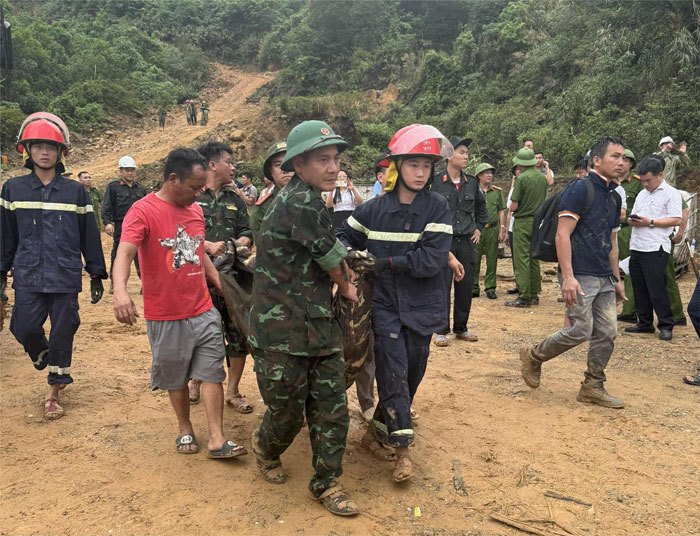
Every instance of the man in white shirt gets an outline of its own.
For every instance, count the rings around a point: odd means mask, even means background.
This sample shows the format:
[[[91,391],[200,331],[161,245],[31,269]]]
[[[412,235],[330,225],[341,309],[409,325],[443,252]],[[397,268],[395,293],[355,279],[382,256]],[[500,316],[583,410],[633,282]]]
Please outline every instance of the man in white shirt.
[[[653,312],[657,315],[660,340],[671,341],[674,322],[666,286],[666,266],[671,249],[670,237],[673,227],[681,224],[682,210],[682,200],[679,192],[664,181],[662,164],[655,157],[647,156],[639,164],[637,172],[644,188],[638,195],[627,221],[632,228],[630,243],[630,275],[633,287],[638,323],[624,330],[629,333],[654,333]]]

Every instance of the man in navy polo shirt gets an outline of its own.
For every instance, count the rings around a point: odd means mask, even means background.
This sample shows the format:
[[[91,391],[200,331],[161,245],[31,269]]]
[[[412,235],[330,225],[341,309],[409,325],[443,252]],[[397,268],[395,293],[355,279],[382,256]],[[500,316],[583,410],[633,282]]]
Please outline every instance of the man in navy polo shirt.
[[[556,239],[557,254],[560,267],[560,283],[570,325],[550,336],[537,345],[520,349],[521,371],[525,384],[534,389],[540,385],[541,364],[586,341],[590,341],[587,368],[576,400],[612,408],[624,408],[623,402],[607,393],[602,385],[606,379],[604,370],[612,354],[617,330],[616,303],[625,299],[624,285],[620,282],[616,234],[619,227],[620,204],[612,194],[618,184],[613,178],[619,176],[624,165],[625,147],[620,139],[606,137],[598,141],[591,150],[593,166],[586,177],[572,186],[562,195]],[[585,181],[592,181],[595,193],[594,201],[587,213],[582,214],[587,189]]]

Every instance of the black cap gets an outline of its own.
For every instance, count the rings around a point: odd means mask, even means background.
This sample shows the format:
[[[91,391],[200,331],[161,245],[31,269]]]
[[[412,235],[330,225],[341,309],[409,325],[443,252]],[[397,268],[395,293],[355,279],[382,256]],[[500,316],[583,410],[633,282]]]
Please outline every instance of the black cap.
[[[450,143],[453,147],[455,149],[460,145],[462,145],[468,148],[472,141],[472,139],[467,137],[468,138],[463,138],[459,136],[454,136],[449,139]]]

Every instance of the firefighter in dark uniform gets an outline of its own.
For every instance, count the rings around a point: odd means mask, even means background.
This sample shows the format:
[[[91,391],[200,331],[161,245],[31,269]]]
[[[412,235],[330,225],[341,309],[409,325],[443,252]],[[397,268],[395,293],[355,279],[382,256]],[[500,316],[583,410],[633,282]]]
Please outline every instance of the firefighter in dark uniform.
[[[103,293],[102,279],[107,279],[99,232],[93,214],[89,195],[80,183],[61,176],[65,168],[64,158],[70,147],[68,130],[60,119],[52,114],[39,112],[29,116],[22,125],[18,138],[18,151],[23,154],[24,166],[33,171],[29,175],[7,179],[0,194],[0,296],[5,294],[8,271],[12,270],[15,303],[12,315],[10,330],[29,355],[35,370],[48,370],[49,389],[45,401],[45,417],[52,420],[63,416],[64,411],[57,401],[60,390],[72,382],[71,371],[73,340],[80,323],[78,311],[78,294],[82,289],[83,256],[86,270],[90,275],[92,303],[98,303]],[[51,323],[50,338],[46,337],[43,325],[48,317]]]
[[[433,182],[432,191],[438,193],[447,199],[452,216],[453,234],[451,248],[452,253],[464,267],[465,275],[463,280],[454,282],[453,331],[457,339],[474,342],[478,340],[477,336],[468,331],[468,322],[470,314],[475,273],[476,246],[479,242],[481,233],[487,221],[487,207],[476,177],[466,174],[462,170],[468,165],[468,146],[472,140],[468,138],[452,138],[450,142],[454,148],[454,155],[448,159],[446,169],[437,173]],[[451,271],[446,269],[444,275],[447,287],[446,302],[447,316],[445,324],[436,333],[435,342],[436,346],[447,346],[448,342],[449,324]]]
[[[442,158],[441,140],[446,140],[438,130],[428,125],[412,125],[397,132],[390,143],[391,159],[385,184],[385,194],[371,199],[358,207],[339,232],[339,239],[354,250],[366,250],[375,257],[376,277],[373,296],[372,317],[375,345],[376,377],[379,400],[368,431],[362,441],[376,456],[381,449],[395,449],[396,464],[393,473],[393,480],[399,483],[413,476],[412,462],[408,455],[408,448],[414,437],[410,406],[426,369],[432,334],[446,323],[444,301],[448,289],[442,276],[447,267],[452,239],[452,217],[446,198],[429,190],[433,175],[434,162]]]
[[[113,293],[113,286],[111,281],[112,269],[121,237],[122,223],[127,212],[134,203],[145,196],[147,192],[135,179],[136,164],[133,158],[129,156],[122,156],[118,163],[120,179],[111,182],[106,189],[101,214],[106,233],[113,237],[113,246],[111,254],[109,277],[110,275],[110,284],[109,293]],[[140,270],[137,255],[134,259],[137,273],[140,278]]]

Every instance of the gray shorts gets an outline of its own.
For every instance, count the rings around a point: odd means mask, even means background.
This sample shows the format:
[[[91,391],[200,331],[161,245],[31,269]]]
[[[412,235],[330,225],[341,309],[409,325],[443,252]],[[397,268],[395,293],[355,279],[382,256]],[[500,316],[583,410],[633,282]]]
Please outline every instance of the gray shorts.
[[[221,317],[218,311],[214,307],[195,317],[179,320],[164,321],[146,320],[147,330],[152,353],[151,389],[178,390],[186,387],[189,380],[194,379],[212,383],[222,383],[226,377],[224,366],[225,349],[221,327]]]

